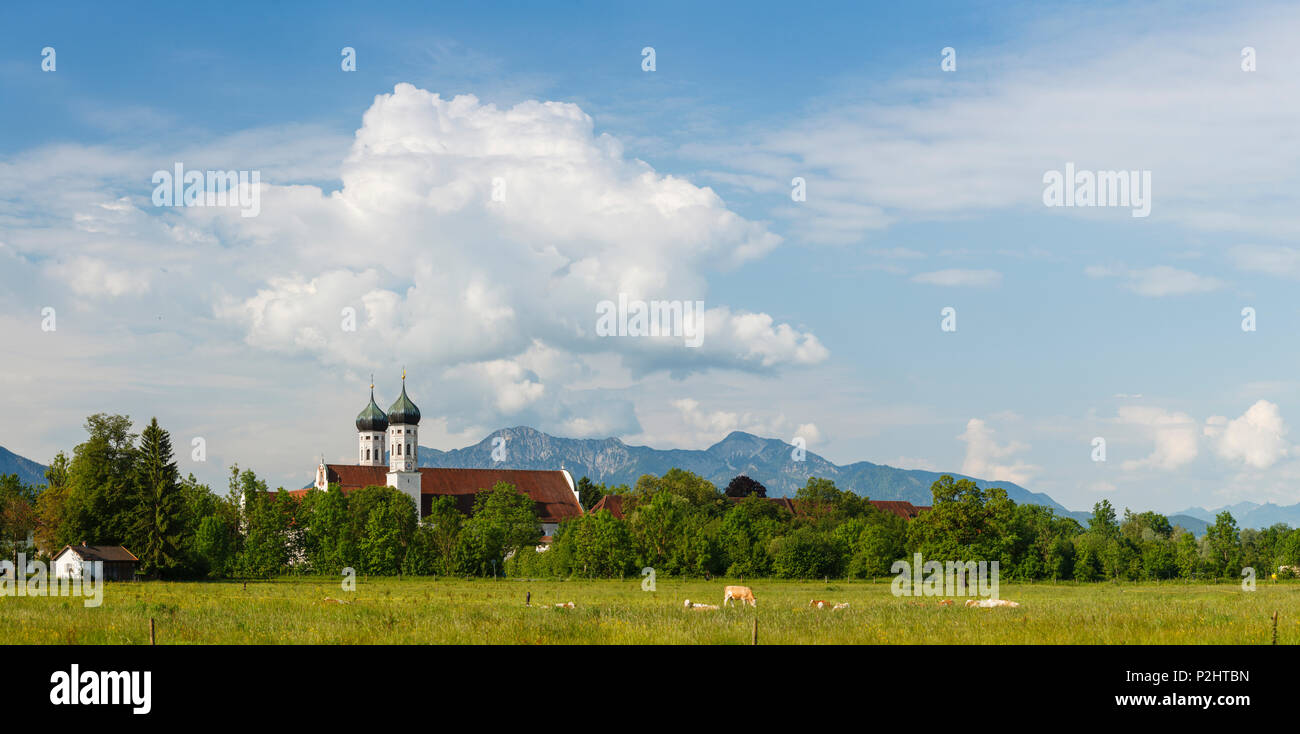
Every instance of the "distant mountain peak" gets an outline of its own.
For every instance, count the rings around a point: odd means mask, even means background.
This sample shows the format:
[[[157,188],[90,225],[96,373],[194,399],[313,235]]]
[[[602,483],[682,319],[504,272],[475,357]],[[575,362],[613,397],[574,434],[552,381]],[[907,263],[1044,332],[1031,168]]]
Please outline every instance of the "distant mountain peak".
[[[14,453],[0,446],[0,475],[17,474],[20,480],[27,484],[42,485],[46,484],[45,472],[47,467],[41,464]]]
[[[778,439],[768,439],[744,432],[738,431],[733,431],[724,438],[706,449],[707,452],[717,454],[753,454],[758,453],[768,448],[774,443],[784,447],[786,444]]]

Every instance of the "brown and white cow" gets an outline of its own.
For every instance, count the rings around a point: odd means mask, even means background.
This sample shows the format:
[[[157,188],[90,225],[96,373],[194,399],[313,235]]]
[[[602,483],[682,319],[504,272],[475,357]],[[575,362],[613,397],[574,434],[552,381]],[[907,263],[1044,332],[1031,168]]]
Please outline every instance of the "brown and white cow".
[[[752,589],[745,586],[726,586],[724,592],[724,596],[723,605],[729,605],[734,599],[750,605],[756,607],[756,601]]]

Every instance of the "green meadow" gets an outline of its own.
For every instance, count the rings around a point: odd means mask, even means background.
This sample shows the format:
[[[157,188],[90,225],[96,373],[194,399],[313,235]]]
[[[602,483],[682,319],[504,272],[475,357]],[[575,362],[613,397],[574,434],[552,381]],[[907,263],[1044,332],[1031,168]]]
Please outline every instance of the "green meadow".
[[[531,581],[516,579],[357,578],[355,591],[344,591],[337,579],[295,577],[260,581],[109,583],[100,606],[92,609],[72,597],[0,597],[0,636],[8,644],[149,644],[149,619],[155,620],[156,644],[751,644],[756,619],[759,644],[1270,644],[1273,633],[1272,614],[1278,612],[1278,644],[1300,644],[1300,583],[1263,581],[1250,593],[1237,584],[1123,583],[1002,585],[1000,597],[1019,602],[1021,607],[985,609],[938,605],[936,597],[893,597],[888,581],[839,583],[750,580],[758,607],[685,611],[682,600],[718,604],[726,581],[658,579],[655,592],[642,591],[640,580]],[[851,604],[838,612],[808,608],[812,598]],[[572,610],[554,605],[572,601]]]

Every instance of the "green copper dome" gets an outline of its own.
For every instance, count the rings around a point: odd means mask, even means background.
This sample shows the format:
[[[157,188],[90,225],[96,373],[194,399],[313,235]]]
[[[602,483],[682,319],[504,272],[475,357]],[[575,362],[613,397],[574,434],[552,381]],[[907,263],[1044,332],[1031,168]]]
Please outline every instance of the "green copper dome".
[[[368,405],[358,416],[356,420],[356,427],[359,432],[374,431],[382,432],[387,430],[388,424],[388,418],[375,402],[372,385],[370,401]]]
[[[406,394],[405,385],[403,377],[402,391],[400,396],[389,409],[387,418],[389,423],[395,425],[418,425],[420,418],[420,411]]]

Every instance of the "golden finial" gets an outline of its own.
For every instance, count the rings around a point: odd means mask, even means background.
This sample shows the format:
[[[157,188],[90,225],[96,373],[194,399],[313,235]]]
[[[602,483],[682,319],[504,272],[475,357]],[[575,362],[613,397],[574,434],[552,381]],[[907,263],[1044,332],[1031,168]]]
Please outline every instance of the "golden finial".
[[[374,373],[371,373],[370,378],[370,389],[372,390],[374,389],[373,374]]]
[[[402,380],[404,381],[406,377],[406,372],[404,367],[403,366],[402,375]]]

